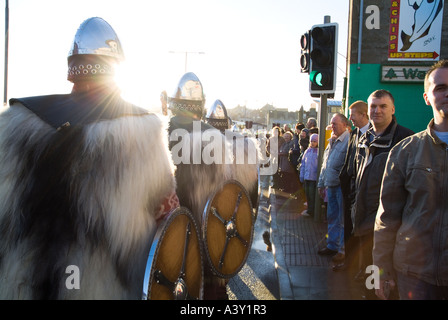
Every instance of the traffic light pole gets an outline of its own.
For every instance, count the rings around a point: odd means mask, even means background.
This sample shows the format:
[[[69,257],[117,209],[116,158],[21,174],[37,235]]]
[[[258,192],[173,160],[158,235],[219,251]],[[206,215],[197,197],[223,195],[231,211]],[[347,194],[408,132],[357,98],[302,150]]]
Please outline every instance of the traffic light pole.
[[[327,100],[327,94],[320,94],[320,105],[318,113],[319,113],[319,137],[318,156],[317,179],[318,182],[323,160],[323,156],[325,149],[326,135],[327,119],[328,115]],[[314,221],[320,221],[322,209],[321,208],[322,202],[323,202],[319,195],[316,184],[316,193],[314,211]]]
[[[309,90],[312,97],[320,97],[319,116],[319,137],[318,156],[317,179],[319,179],[320,172],[322,167],[326,141],[326,131],[328,114],[327,101],[328,97],[333,98],[335,90],[337,65],[337,53],[338,23],[331,23],[331,16],[324,16],[324,24],[314,25],[309,31],[302,35],[300,40],[301,54],[300,59],[301,73],[308,73],[310,78]],[[314,212],[314,220],[318,222],[321,218],[322,206],[322,199],[320,198],[316,185],[316,192]]]

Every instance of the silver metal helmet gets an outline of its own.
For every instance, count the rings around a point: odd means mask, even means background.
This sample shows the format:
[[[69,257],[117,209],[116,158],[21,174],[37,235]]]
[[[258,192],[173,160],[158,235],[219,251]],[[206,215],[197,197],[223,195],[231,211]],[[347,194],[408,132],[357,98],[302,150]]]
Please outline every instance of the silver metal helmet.
[[[120,41],[117,35],[111,26],[104,19],[97,17],[93,17],[84,21],[78,29],[75,35],[73,43],[68,55],[68,62],[69,66],[68,75],[68,80],[75,82],[80,79],[85,79],[90,77],[105,76],[109,76],[114,74],[114,65],[124,60],[124,55]]]
[[[213,103],[213,104],[208,110],[207,112],[205,121],[209,124],[218,129],[221,130],[229,129],[230,127],[230,119],[228,116],[227,111],[222,101],[218,99]]]
[[[173,95],[169,99],[169,107],[171,111],[175,114],[181,113],[189,115],[196,115],[202,118],[203,109],[205,101],[202,84],[197,76],[193,72],[188,72],[182,76],[177,86]]]

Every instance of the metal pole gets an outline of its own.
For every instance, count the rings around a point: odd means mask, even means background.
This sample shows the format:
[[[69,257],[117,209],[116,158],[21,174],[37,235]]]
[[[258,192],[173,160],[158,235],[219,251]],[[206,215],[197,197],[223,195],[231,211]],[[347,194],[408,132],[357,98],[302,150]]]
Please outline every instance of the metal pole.
[[[359,71],[361,68],[361,52],[362,42],[363,24],[363,5],[364,1],[362,0],[360,2],[359,22],[358,37],[358,55],[357,60],[358,58],[357,65],[358,63],[357,68]]]
[[[4,72],[4,99],[3,103],[5,107],[7,103],[7,97],[8,77],[8,56],[9,36],[9,2],[10,1],[6,0],[5,11],[5,51]]]
[[[320,104],[319,117],[319,136],[318,157],[317,178],[317,182],[319,179],[320,171],[322,166],[323,160],[323,154],[325,150],[326,130],[328,113],[327,102],[327,94],[321,94],[320,99],[321,100]],[[320,217],[322,200],[321,201],[317,188],[316,191],[315,205],[314,220],[316,221],[320,221]]]
[[[327,94],[320,94],[320,110],[318,111],[319,115],[319,136],[318,157],[317,178],[318,182],[323,160],[323,154],[325,150],[327,119],[328,115],[327,102]],[[322,200],[319,195],[317,185],[316,183],[316,195],[315,202],[314,221],[320,221]],[[331,16],[326,15],[324,18],[324,24],[331,23]]]
[[[184,51],[169,51],[169,53],[184,53],[185,55],[184,71],[185,73],[187,72],[188,56],[189,53],[201,54],[205,54],[205,52],[200,52]]]

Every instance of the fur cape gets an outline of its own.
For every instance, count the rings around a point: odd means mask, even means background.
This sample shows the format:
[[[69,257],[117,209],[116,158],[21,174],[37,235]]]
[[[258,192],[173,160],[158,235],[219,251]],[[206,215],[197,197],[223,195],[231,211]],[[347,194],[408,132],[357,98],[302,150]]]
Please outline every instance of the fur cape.
[[[0,115],[0,299],[141,299],[143,279],[149,249],[157,227],[156,220],[160,205],[175,189],[174,168],[169,150],[166,127],[158,116],[149,113],[142,116],[125,116],[58,131],[19,103],[14,103]],[[79,288],[68,286],[74,265],[79,271]]]
[[[259,162],[261,154],[257,141],[237,133],[232,133],[233,139],[229,139],[217,129],[201,121],[195,121],[200,124],[201,140],[194,136],[199,133],[193,130],[193,120],[185,120],[179,125],[180,121],[172,118],[170,126],[170,142],[173,159],[176,169],[177,194],[181,205],[190,209],[199,225],[202,225],[203,212],[209,196],[218,191],[224,182],[232,179],[238,181],[250,194],[256,192],[258,188]],[[213,154],[213,161],[204,161],[205,157],[217,150],[208,147],[212,144],[220,147],[219,154]],[[189,148],[190,156],[186,158],[181,156],[185,148]],[[185,135],[177,136],[172,132],[180,128]],[[207,131],[212,136],[209,140],[206,136]],[[201,161],[195,162],[194,156]],[[201,157],[196,157],[199,151]],[[184,147],[175,147],[183,144]],[[242,152],[240,158],[238,151]],[[257,202],[252,205],[257,206]]]

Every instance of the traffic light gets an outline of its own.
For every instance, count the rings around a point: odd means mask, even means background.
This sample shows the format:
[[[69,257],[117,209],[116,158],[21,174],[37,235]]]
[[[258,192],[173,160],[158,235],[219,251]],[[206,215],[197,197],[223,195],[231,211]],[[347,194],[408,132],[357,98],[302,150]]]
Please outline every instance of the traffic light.
[[[309,64],[310,66],[310,39],[309,32],[307,32],[302,35],[300,39],[301,53],[300,59],[301,73],[309,73],[310,71]]]
[[[317,97],[321,94],[328,94],[334,96],[336,84],[337,53],[338,23],[325,23],[327,24],[316,25],[312,27],[310,33],[311,37],[310,46],[310,92],[312,96]]]

